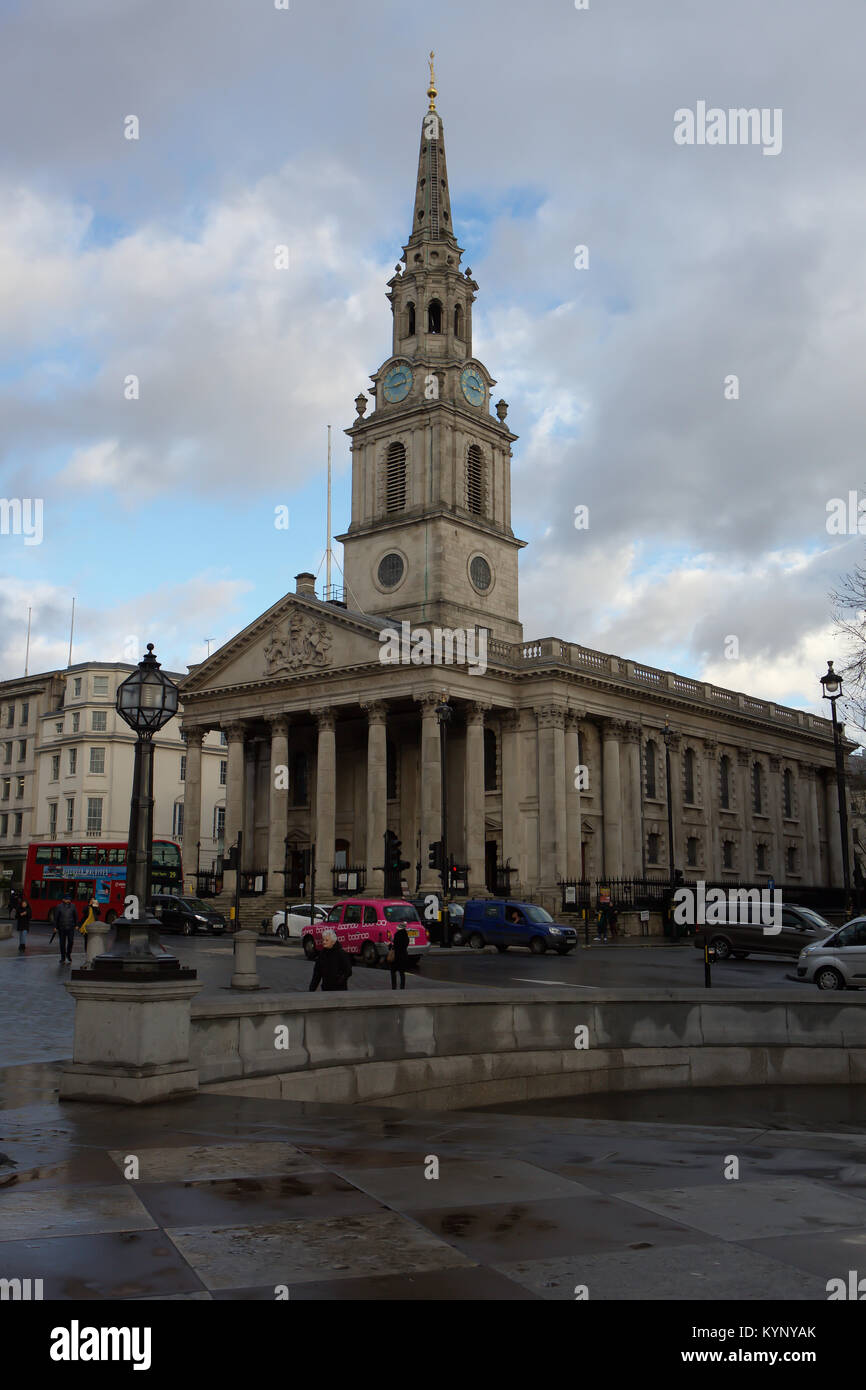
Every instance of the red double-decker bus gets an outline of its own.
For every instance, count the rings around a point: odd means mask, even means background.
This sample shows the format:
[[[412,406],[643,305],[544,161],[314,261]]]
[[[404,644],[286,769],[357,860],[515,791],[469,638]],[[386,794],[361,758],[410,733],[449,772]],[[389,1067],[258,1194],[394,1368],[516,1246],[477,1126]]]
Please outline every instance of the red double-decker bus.
[[[49,842],[31,843],[28,848],[23,881],[24,894],[31,903],[33,921],[51,921],[54,909],[64,896],[70,897],[81,918],[90,900],[96,898],[103,921],[111,922],[123,911],[126,886],[127,843],[92,840],[82,843]],[[152,847],[152,892],[182,894],[183,886],[180,848],[170,840],[154,840]]]

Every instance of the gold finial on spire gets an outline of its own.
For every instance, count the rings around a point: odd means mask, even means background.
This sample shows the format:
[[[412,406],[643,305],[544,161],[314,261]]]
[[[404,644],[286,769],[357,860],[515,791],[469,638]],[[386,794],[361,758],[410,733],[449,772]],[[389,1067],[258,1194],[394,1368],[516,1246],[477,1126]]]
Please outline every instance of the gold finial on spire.
[[[435,101],[437,94],[435,83],[434,64],[435,52],[431,50],[429,57],[430,77],[430,85],[428,88],[427,94],[430,99],[429,110],[435,112]]]

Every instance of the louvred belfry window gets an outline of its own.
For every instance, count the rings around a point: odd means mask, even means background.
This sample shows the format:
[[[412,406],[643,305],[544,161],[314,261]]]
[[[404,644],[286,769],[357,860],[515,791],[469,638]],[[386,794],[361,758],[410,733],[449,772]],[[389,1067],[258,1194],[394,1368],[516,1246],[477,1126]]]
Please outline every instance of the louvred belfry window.
[[[406,452],[405,447],[402,443],[396,442],[389,446],[387,455],[386,472],[386,509],[388,513],[398,512],[404,510],[406,505]]]
[[[480,447],[476,445],[471,445],[468,450],[467,461],[466,486],[466,498],[467,510],[476,515],[482,515],[484,508],[484,495],[483,456]]]

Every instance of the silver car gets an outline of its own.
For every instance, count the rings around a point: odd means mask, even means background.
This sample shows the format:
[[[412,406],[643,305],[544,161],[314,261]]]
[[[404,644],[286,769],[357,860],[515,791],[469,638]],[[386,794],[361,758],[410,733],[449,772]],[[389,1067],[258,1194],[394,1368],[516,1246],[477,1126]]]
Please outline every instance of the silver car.
[[[866,987],[866,917],[858,917],[849,922],[826,939],[806,946],[799,956],[796,969],[798,979],[813,982],[822,990],[837,990]]]

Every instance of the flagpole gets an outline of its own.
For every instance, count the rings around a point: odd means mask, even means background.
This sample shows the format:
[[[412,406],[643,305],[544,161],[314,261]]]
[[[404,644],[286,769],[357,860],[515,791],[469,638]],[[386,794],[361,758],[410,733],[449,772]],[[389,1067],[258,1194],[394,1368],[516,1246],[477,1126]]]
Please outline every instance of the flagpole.
[[[72,604],[68,659],[68,667],[71,667],[72,659],[74,623],[75,603],[75,598],[73,595]]]
[[[326,548],[326,590],[325,594],[326,602],[331,596],[331,462],[331,425],[328,425],[328,455],[327,478],[327,525]]]
[[[28,607],[28,618],[25,659],[25,669],[24,674],[26,677],[29,673],[29,655],[31,628],[31,623],[32,607]]]

